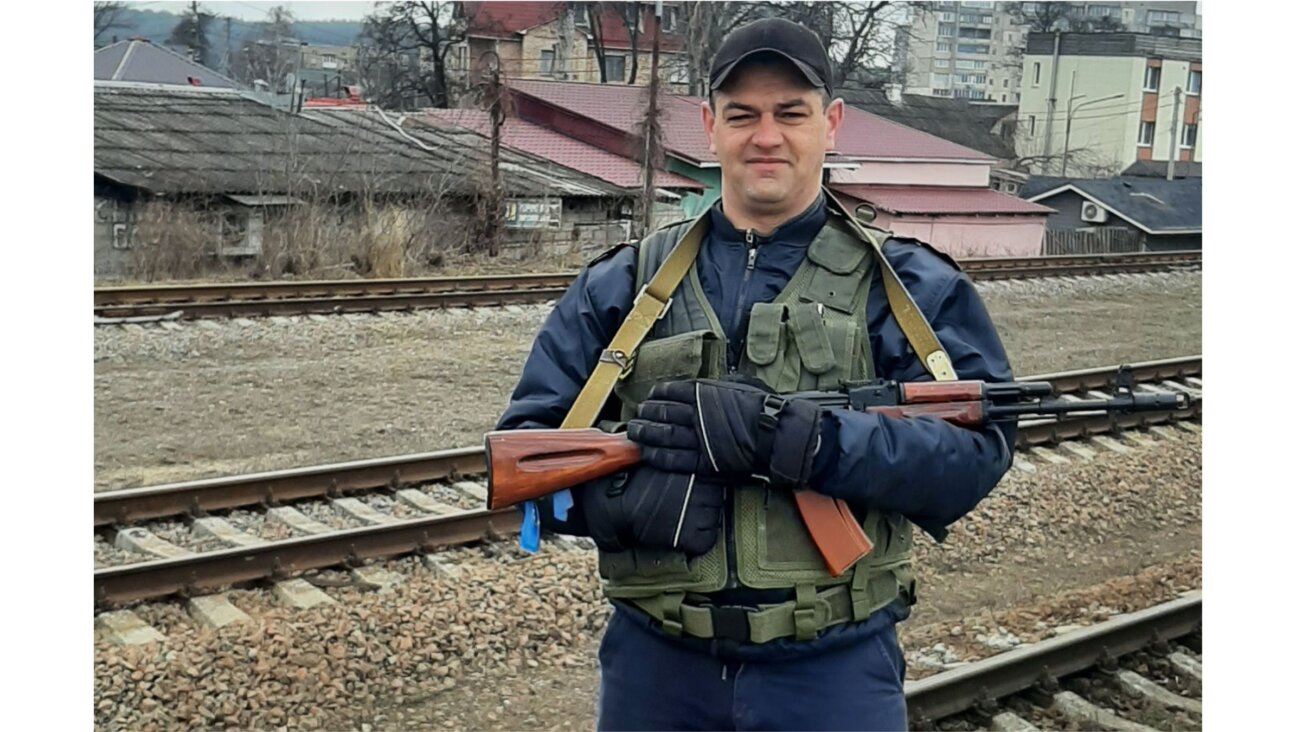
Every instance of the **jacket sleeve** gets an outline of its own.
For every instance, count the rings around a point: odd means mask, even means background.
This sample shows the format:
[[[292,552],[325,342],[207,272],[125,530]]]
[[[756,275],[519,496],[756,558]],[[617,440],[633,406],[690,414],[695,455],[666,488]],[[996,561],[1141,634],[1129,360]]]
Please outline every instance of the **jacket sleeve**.
[[[559,426],[591,373],[601,352],[610,341],[632,306],[637,250],[630,246],[625,246],[594,261],[578,275],[544,322],[534,341],[508,405],[495,426],[500,430],[554,428]],[[542,527],[568,534],[589,535],[584,524],[579,490],[573,490],[574,505],[565,523],[555,521],[549,500],[539,500]]]
[[[987,495],[1011,466],[1016,423],[1004,423],[975,430],[959,427],[932,417],[894,418],[843,409],[826,410],[822,424],[822,439],[811,479],[811,488],[867,509],[903,514],[939,542],[948,534],[947,527],[973,509]],[[940,262],[938,283],[923,293],[923,279],[905,282],[948,354],[959,378],[995,382],[1013,380],[1009,361],[984,305],[969,278]],[[906,346],[892,315],[887,325],[893,335],[879,353],[874,343],[878,377],[903,381],[931,381],[930,376]]]

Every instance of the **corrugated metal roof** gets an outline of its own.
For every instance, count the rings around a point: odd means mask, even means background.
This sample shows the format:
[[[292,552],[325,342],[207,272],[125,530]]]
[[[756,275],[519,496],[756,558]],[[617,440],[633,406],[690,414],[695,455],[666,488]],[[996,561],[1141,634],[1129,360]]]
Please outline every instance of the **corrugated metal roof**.
[[[866,111],[847,105],[843,125],[838,134],[835,152],[846,157],[905,160],[909,159],[989,161],[994,159],[984,153],[896,123]],[[628,134],[641,123],[647,101],[647,89],[590,83],[513,80],[508,84],[511,89]],[[668,151],[680,157],[697,162],[715,162],[706,134],[702,127],[700,106],[706,101],[702,98],[676,94],[664,94],[661,99],[663,139]]]
[[[514,117],[505,120],[502,131],[502,144],[599,178],[622,188],[633,189],[642,186],[641,168],[639,163],[533,123]],[[480,110],[456,109],[428,109],[417,115],[411,115],[406,119],[436,126],[456,125],[484,135],[489,134],[491,124],[488,112]],[[653,181],[658,188],[700,190],[706,188],[702,184],[674,173],[658,170]]]
[[[477,191],[474,178],[489,166],[489,153],[481,137],[471,134],[414,139],[385,120],[378,111],[315,110],[293,115],[237,93],[175,87],[143,87],[95,84],[95,173],[118,183],[160,193],[247,194],[301,194],[364,193],[413,194],[446,193],[470,196]],[[501,155],[505,189],[509,195],[607,196],[621,193],[603,181],[573,172],[555,174],[545,162],[510,150]]]
[[[538,2],[500,1],[488,2],[461,2],[470,35],[506,39],[540,25],[545,25],[558,19],[565,3],[550,1]],[[631,49],[629,33],[618,12],[623,3],[591,5],[591,8],[600,13],[604,47],[610,49]],[[667,33],[663,32],[659,46],[663,52],[677,52],[683,43],[679,32]],[[645,27],[638,35],[637,44],[640,51],[650,50],[652,46],[651,26],[645,23]],[[639,12],[652,12],[652,4],[639,2]],[[588,30],[578,26],[576,31],[589,36]]]
[[[1063,179],[1050,190],[1033,195],[1031,199],[1044,202],[1066,190],[1073,190],[1150,234],[1189,233],[1200,231],[1202,226],[1202,178],[1175,179],[1171,181],[1155,178],[1121,177],[1109,179]]]
[[[884,211],[899,214],[943,215],[1046,215],[1053,212],[1051,208],[986,188],[941,187],[937,186],[883,186],[859,184],[833,184],[832,189],[871,204]]]
[[[95,79],[105,81],[125,81],[192,86],[190,79],[199,80],[198,86],[216,88],[242,88],[240,84],[212,69],[194,62],[170,50],[141,39],[133,39],[108,45],[95,51]]]

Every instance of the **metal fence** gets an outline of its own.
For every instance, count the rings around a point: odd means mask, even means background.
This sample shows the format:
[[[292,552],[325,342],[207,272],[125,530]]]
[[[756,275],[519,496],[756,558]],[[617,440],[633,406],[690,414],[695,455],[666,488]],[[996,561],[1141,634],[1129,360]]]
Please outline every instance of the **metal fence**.
[[[1117,228],[1107,228],[1094,231],[1045,231],[1043,255],[1097,254],[1134,252],[1141,252],[1141,239],[1139,231]]]

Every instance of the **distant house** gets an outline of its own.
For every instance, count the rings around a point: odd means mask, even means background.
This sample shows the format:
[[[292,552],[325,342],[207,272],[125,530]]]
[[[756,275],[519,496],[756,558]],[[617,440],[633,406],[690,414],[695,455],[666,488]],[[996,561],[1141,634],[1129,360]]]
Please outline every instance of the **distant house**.
[[[848,105],[843,128],[824,166],[830,171],[830,185],[868,218],[900,235],[916,236],[956,256],[1037,255],[1050,209],[989,189],[996,158]],[[642,118],[646,100],[643,90],[608,85],[518,80],[508,84],[517,117],[628,158],[634,158],[641,144],[633,133]],[[692,216],[712,204],[720,195],[720,169],[700,122],[703,99],[679,94],[665,94],[660,101],[667,170],[706,185],[704,192],[684,196],[683,215]]]
[[[1025,193],[1030,201],[1047,205],[1057,211],[1048,221],[1048,231],[1101,232],[1107,230],[1132,231],[1142,251],[1201,249],[1202,178],[1174,179],[1126,176],[1111,179],[1032,178]]]
[[[435,214],[449,248],[471,228],[456,220],[472,216],[489,169],[490,154],[486,142],[476,134],[449,135],[435,130],[412,136],[397,120],[376,109],[311,109],[295,115],[269,106],[238,90],[174,87],[103,82],[95,85],[95,272],[107,276],[121,273],[129,263],[142,204],[152,201],[177,201],[215,220],[217,235],[211,255],[254,256],[262,252],[262,231],[287,208],[315,203],[343,217],[362,209],[391,211],[397,229],[411,228],[408,219]],[[619,221],[628,199],[623,190],[579,171],[558,169],[539,158],[509,149],[500,155],[506,207],[514,213],[506,223],[504,247],[554,247],[563,251],[580,242],[573,220],[598,220],[620,235]]]
[[[1017,156],[1014,146],[1017,105],[977,103],[964,99],[899,93],[898,88],[892,86],[885,89],[841,89],[837,93],[847,104],[909,127],[978,151],[995,158],[996,164],[992,170],[990,188],[1012,194],[1017,193],[1026,176],[1009,169]]]
[[[476,69],[476,61],[489,51],[498,55],[503,72],[509,79],[548,79],[602,83],[597,52],[600,38],[607,84],[646,86],[649,81],[655,2],[585,3],[548,2],[455,2],[455,16],[466,25],[466,40],[455,45],[450,53],[451,66],[460,71]],[[679,3],[668,2],[664,4],[661,25],[659,72],[663,81],[687,84]],[[627,23],[624,13],[631,13],[634,23]],[[636,28],[632,38],[630,24]]]
[[[501,132],[501,143],[507,147],[538,157],[558,166],[582,172],[619,188],[632,200],[640,197],[643,184],[643,171],[640,163],[535,123],[515,117],[505,119]],[[660,222],[681,218],[680,202],[684,194],[699,194],[706,188],[701,183],[680,175],[659,169],[653,177],[657,203],[653,220]],[[404,125],[424,124],[436,127],[459,127],[487,137],[490,133],[491,123],[489,114],[481,110],[455,109],[424,109],[420,113],[406,115]]]
[[[95,81],[116,81],[231,89],[243,88],[238,82],[172,51],[142,39],[132,39],[111,44],[98,49],[94,53]]]

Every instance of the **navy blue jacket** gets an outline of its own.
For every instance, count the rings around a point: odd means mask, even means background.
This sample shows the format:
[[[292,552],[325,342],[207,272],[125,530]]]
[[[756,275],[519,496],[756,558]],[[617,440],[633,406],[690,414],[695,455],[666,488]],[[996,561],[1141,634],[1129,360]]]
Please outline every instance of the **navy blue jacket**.
[[[934,418],[897,419],[840,409],[825,412],[822,444],[815,461],[812,487],[831,485],[851,503],[870,509],[902,514],[939,541],[949,526],[985,497],[1010,466],[1015,424],[969,431]],[[633,305],[637,251],[627,245],[583,270],[555,307],[537,335],[508,408],[498,422],[498,429],[558,427],[606,346]],[[723,325],[733,366],[743,346],[747,317],[753,304],[771,301],[787,284],[828,215],[822,194],[814,205],[767,236],[754,236],[755,256],[751,270],[745,232],[734,229],[717,203],[708,211],[711,226],[697,259],[700,284]],[[890,239],[883,251],[945,348],[959,378],[1002,382],[1013,379],[1007,355],[972,281],[931,250],[911,240]],[[875,269],[866,309],[876,376],[913,382],[932,380],[912,352],[887,303],[880,268]],[[562,526],[565,533],[584,533],[576,523]]]

